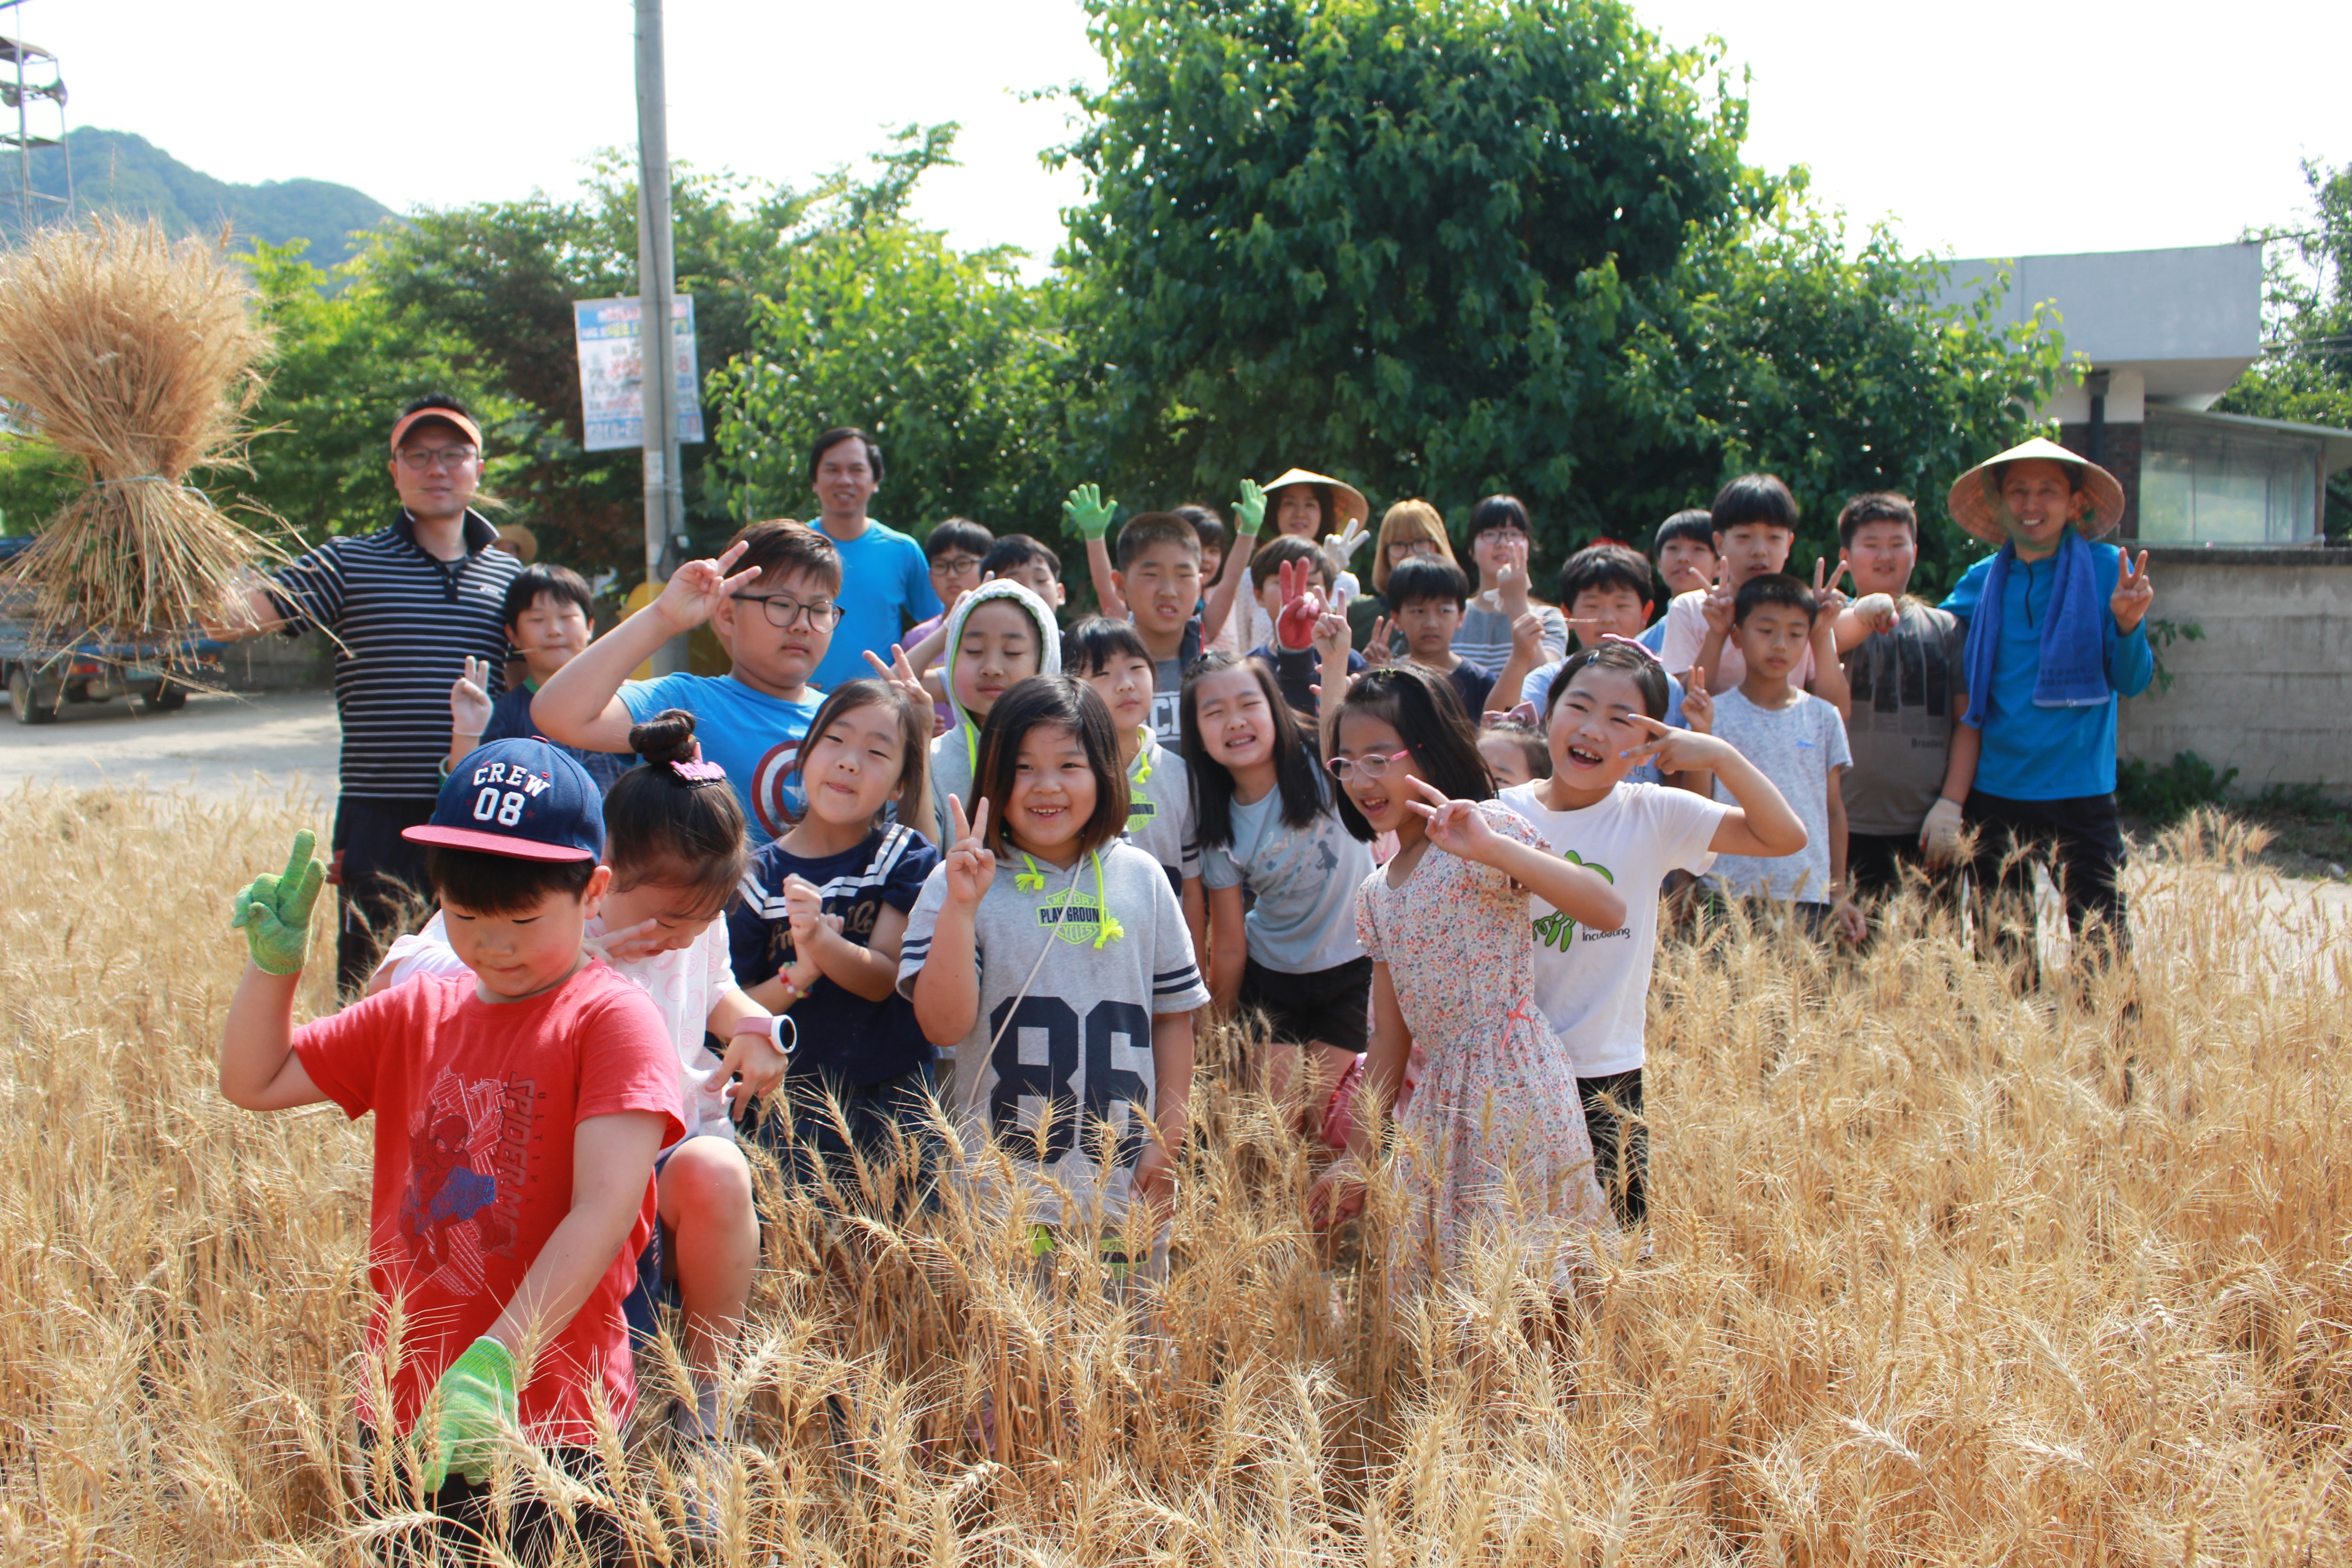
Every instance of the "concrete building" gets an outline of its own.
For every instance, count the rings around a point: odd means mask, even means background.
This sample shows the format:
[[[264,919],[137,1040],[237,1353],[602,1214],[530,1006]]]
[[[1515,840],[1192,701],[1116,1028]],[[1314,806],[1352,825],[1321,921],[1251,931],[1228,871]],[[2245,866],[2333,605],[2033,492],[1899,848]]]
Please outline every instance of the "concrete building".
[[[2185,751],[2241,773],[2235,787],[2252,794],[2269,784],[2315,784],[2338,796],[2352,796],[2352,549],[2326,549],[2323,521],[2327,476],[2352,465],[2352,431],[2213,413],[2210,406],[2260,354],[2263,258],[2258,243],[2173,249],[1959,261],[1947,297],[1972,298],[2000,271],[2011,279],[1996,313],[2021,322],[2040,304],[2053,304],[2070,361],[2082,360],[2042,412],[2061,423],[2061,443],[2105,466],[2120,480],[2127,502],[2117,537],[2147,550],[2158,595],[2152,622],[2171,687],[2123,703],[2118,753],[2161,765]]]

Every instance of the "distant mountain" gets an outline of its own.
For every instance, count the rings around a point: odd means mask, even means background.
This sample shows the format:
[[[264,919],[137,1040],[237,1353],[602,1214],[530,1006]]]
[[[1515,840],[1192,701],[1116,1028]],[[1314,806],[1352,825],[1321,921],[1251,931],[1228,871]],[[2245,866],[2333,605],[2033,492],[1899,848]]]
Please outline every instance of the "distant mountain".
[[[275,244],[299,237],[310,241],[305,259],[330,268],[350,258],[352,231],[370,229],[394,215],[384,205],[347,185],[309,178],[244,185],[220,181],[189,167],[137,134],[85,127],[68,131],[65,148],[37,148],[33,156],[33,188],[62,198],[67,193],[67,153],[70,154],[71,191],[78,212],[110,209],[127,216],[156,217],[171,234],[214,234],[227,221],[240,238],[258,237]],[[13,156],[0,171],[0,225],[15,229],[15,171]]]

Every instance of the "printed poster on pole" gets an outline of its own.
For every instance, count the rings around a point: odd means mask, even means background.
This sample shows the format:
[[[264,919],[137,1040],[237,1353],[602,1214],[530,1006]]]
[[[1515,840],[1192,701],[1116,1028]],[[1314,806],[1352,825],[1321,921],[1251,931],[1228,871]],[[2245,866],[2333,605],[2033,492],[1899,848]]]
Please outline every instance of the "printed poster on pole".
[[[642,447],[644,443],[642,384],[643,354],[640,300],[634,298],[574,301],[576,342],[583,405],[583,446],[592,451]],[[699,392],[692,296],[679,295],[673,298],[673,337],[677,380],[677,437],[681,443],[699,443],[705,439]]]

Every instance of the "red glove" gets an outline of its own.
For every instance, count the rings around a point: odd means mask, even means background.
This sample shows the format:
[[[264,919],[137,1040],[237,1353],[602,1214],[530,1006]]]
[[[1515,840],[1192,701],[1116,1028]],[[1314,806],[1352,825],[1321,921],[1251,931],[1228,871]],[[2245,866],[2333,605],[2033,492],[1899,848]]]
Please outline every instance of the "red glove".
[[[1282,648],[1296,651],[1312,647],[1316,626],[1326,606],[1312,562],[1286,560],[1280,566],[1279,585],[1281,608],[1276,623],[1276,639]]]

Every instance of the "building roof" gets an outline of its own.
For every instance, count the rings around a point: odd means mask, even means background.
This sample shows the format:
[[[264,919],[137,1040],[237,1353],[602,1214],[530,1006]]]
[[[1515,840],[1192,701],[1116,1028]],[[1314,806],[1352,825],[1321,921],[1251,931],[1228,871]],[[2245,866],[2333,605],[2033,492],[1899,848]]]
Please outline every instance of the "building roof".
[[[1958,260],[1940,298],[1953,303],[1969,303],[2003,271],[2011,286],[1995,305],[1996,319],[2014,323],[2026,321],[2036,304],[2052,303],[2060,314],[2058,327],[2070,359],[2080,354],[2097,371],[2133,371],[2144,377],[2146,396],[2166,402],[2209,398],[2225,391],[2260,354],[2263,264],[2259,241],[2208,247]]]
[[[2163,418],[2236,426],[2318,438],[2322,445],[2323,473],[2331,474],[2352,466],[2352,430],[2248,416],[2169,407],[2161,410]]]

